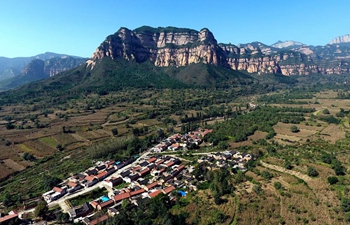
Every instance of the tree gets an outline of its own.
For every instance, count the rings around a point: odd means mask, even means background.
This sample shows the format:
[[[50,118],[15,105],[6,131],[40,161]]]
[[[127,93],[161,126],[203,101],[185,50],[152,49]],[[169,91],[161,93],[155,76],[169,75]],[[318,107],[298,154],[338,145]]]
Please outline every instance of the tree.
[[[307,169],[307,172],[308,176],[315,177],[317,177],[319,175],[318,171],[314,168],[309,166]]]
[[[331,185],[335,184],[339,181],[337,177],[333,176],[331,176],[327,178],[329,184]]]
[[[294,125],[295,126],[291,126],[290,130],[291,128],[291,132],[296,133],[298,133],[300,131],[298,127]]]
[[[341,207],[344,213],[345,212],[349,212],[350,210],[350,199],[344,198],[342,198],[341,201]]]
[[[113,135],[113,136],[117,136],[118,134],[118,129],[117,128],[113,128],[111,131]]]
[[[41,201],[36,207],[34,211],[35,218],[36,217],[43,217],[43,218],[45,217],[47,212],[48,212],[48,206],[46,202],[47,201]]]
[[[63,149],[62,145],[61,144],[57,144],[56,146],[56,150],[57,149],[60,151],[64,150]]]
[[[293,168],[292,164],[288,161],[286,161],[285,164],[285,168],[289,170],[293,169]]]
[[[279,182],[274,182],[274,187],[278,190],[282,189],[282,184]]]
[[[329,110],[328,109],[324,109],[323,112],[323,114],[330,114]]]

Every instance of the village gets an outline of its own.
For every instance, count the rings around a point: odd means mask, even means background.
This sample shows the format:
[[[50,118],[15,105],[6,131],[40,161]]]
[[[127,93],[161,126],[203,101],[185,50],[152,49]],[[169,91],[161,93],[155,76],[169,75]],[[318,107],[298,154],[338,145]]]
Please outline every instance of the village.
[[[168,195],[170,200],[174,200],[178,197],[184,197],[189,192],[197,190],[198,181],[193,174],[194,168],[188,160],[178,157],[175,153],[183,149],[192,144],[199,145],[203,142],[203,138],[213,130],[201,129],[197,131],[193,131],[183,135],[179,134],[174,134],[164,140],[141,155],[122,161],[109,160],[96,162],[95,165],[85,170],[70,177],[49,191],[42,194],[43,199],[47,202],[49,207],[60,206],[63,213],[68,213],[71,221],[80,222],[91,225],[99,223],[119,213],[123,203],[128,202],[129,210],[135,209],[141,200],[153,198],[160,194]],[[252,155],[230,150],[232,151],[218,152],[198,153],[198,158],[197,163],[200,165],[206,165],[209,169],[221,168],[245,171],[245,164],[252,159]],[[78,206],[72,206],[69,201],[92,192],[95,190],[101,191],[101,196],[86,202]],[[10,220],[16,218],[16,212],[8,216]]]

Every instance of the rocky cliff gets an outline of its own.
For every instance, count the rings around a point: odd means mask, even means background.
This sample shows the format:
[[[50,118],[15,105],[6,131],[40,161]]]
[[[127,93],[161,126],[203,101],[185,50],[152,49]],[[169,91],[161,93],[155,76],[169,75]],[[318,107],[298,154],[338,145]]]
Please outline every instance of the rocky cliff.
[[[333,44],[345,43],[349,43],[350,41],[350,34],[346,34],[348,35],[340,36],[334,39],[330,42],[329,43],[330,45]]]
[[[143,62],[147,60],[151,61],[157,66],[185,66],[194,63],[204,63],[218,65],[227,65],[225,56],[222,49],[218,45],[213,35],[208,29],[204,29],[197,31],[190,29],[168,27],[166,28],[160,28],[142,27],[132,31],[126,28],[122,28],[114,34],[107,37],[105,41],[97,48],[96,52],[92,54],[92,59],[88,61],[88,64],[94,63],[95,61],[104,57],[110,57],[113,59],[120,58],[120,57],[138,62]]]
[[[325,74],[341,74],[350,72],[350,47],[342,45],[329,44],[325,46],[308,46],[299,42],[291,41],[282,42],[280,41],[270,46],[259,42],[238,45],[228,44],[218,44],[214,36],[209,30],[205,28],[199,31],[185,28],[165,27],[154,28],[145,26],[134,30],[130,30],[126,28],[121,28],[114,34],[109,36],[101,44],[93,54],[91,59],[87,61],[87,65],[93,69],[97,61],[105,57],[109,57],[113,59],[122,58],[137,62],[151,61],[156,66],[164,67],[171,66],[180,67],[195,63],[202,63],[229,67],[235,70],[243,70],[249,73],[265,74],[270,73],[280,73],[284,75],[305,75],[318,73]],[[344,42],[348,41],[347,36],[344,36],[338,40]]]

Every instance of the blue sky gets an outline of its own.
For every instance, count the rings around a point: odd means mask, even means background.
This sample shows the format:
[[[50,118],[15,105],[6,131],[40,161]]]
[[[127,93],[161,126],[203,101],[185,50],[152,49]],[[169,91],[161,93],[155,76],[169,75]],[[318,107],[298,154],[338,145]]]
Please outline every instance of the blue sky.
[[[0,0],[0,56],[10,57],[31,56],[49,51],[86,57],[90,57],[101,42],[110,34],[114,33],[121,27],[127,27],[133,29],[145,25],[156,27],[163,26],[171,26],[192,28],[198,30],[205,27],[211,30],[218,42],[235,44],[259,41],[269,45],[281,40],[293,40],[312,45],[324,45],[336,37],[350,33],[350,17],[348,11],[350,7],[350,0],[237,0],[179,0],[175,1],[155,0],[67,0]]]

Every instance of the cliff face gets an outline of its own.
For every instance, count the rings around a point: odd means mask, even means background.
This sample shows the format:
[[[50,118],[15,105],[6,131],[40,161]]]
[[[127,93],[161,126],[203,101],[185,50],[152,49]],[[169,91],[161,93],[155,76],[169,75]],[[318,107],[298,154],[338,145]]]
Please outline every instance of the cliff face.
[[[107,37],[105,41],[101,44],[93,54],[91,59],[87,61],[87,65],[93,68],[97,60],[107,57],[114,59],[121,58],[138,62],[143,62],[149,60],[156,66],[164,67],[171,66],[186,66],[193,63],[203,63],[223,66],[232,68],[234,70],[243,70],[249,73],[265,74],[270,73],[280,73],[284,75],[305,75],[317,73],[328,74],[341,74],[350,72],[350,47],[335,44],[323,46],[308,46],[301,43],[292,41],[282,42],[280,41],[273,45],[269,46],[259,42],[255,42],[242,45],[224,44],[218,44],[214,36],[209,30],[205,28],[199,31],[185,28],[179,28],[169,27],[163,28],[141,27],[134,30],[130,30],[126,28],[122,28],[114,34]],[[346,42],[350,36],[344,36],[335,40],[342,42]]]
[[[158,28],[142,27],[132,31],[126,28],[122,28],[113,35],[107,37],[105,41],[97,48],[96,52],[92,54],[92,59],[88,61],[89,64],[104,57],[110,57],[113,59],[120,58],[120,57],[138,62],[143,62],[150,59],[156,66],[185,66],[192,63],[199,63],[199,62],[217,65],[227,65],[226,59],[222,49],[218,45],[212,33],[207,29],[203,29],[199,32],[191,29],[173,28]]]

